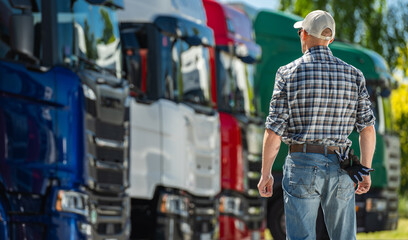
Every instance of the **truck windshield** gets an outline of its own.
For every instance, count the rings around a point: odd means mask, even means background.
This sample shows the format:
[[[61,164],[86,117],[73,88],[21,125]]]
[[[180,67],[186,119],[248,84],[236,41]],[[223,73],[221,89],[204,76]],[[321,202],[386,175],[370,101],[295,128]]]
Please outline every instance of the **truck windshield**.
[[[218,49],[216,55],[217,77],[217,101],[218,108],[222,111],[237,113],[243,113],[247,115],[253,116],[256,110],[253,101],[253,85],[254,81],[253,77],[254,73],[254,69],[253,65],[244,63],[237,57]]]
[[[102,5],[94,5],[84,0],[78,0],[76,1],[58,1],[57,5],[58,33],[59,64],[74,66],[79,62],[84,62],[84,66],[88,68],[96,68],[96,70],[105,69],[119,77],[121,73],[121,53],[118,20],[112,8]]]

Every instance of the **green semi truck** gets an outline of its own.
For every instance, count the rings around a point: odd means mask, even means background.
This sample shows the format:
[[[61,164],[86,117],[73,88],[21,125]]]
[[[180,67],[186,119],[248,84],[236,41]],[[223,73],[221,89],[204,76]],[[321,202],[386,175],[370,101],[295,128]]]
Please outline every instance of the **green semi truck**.
[[[370,97],[377,120],[375,125],[377,138],[376,149],[372,165],[375,170],[372,174],[372,186],[370,191],[363,195],[356,195],[356,207],[358,232],[366,232],[396,229],[398,219],[398,199],[397,190],[400,180],[400,155],[399,140],[393,129],[390,105],[390,94],[392,87],[395,82],[390,74],[387,64],[381,56],[373,51],[351,44],[336,41],[329,46],[334,55],[361,70],[365,76]],[[254,20],[254,28],[257,43],[262,47],[262,59],[257,66],[255,78],[255,89],[263,116],[267,116],[269,109],[269,105],[273,90],[275,75],[278,68],[294,60],[302,55],[300,41],[296,31],[292,26],[296,21],[303,20],[298,16],[270,10],[258,12]],[[285,229],[282,192],[281,186],[282,168],[288,149],[288,145],[282,144],[279,153],[273,166],[273,174],[275,178],[274,195],[268,201],[267,223],[272,235],[276,240],[285,238]],[[352,147],[357,155],[359,155],[359,135],[355,130],[349,137],[353,143]],[[327,238],[323,221],[318,221],[317,228],[319,239]],[[342,23],[337,23],[338,29]]]

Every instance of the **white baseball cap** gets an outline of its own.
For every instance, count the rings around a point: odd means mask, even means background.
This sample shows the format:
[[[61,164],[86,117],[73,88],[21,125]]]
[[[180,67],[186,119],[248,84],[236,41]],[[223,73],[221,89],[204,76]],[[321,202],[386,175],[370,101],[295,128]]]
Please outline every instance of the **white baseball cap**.
[[[332,16],[328,12],[320,10],[316,10],[311,12],[307,15],[303,21],[299,21],[294,24],[294,28],[302,28],[309,34],[315,37],[325,40],[330,40],[334,39],[335,33],[335,22]],[[329,28],[332,32],[332,36],[323,36],[322,33],[326,28]]]

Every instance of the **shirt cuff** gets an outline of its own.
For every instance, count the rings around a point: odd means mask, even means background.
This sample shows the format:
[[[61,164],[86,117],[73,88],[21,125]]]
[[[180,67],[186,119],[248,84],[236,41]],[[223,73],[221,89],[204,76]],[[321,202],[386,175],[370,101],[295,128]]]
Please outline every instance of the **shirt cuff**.
[[[361,123],[356,122],[355,125],[357,132],[359,133],[365,128],[369,126],[371,126],[375,124],[376,117],[375,119],[374,115],[371,120],[367,122]]]
[[[271,121],[267,121],[265,124],[265,128],[271,130],[277,134],[278,135],[282,137],[283,136],[286,129],[286,123],[284,122]]]

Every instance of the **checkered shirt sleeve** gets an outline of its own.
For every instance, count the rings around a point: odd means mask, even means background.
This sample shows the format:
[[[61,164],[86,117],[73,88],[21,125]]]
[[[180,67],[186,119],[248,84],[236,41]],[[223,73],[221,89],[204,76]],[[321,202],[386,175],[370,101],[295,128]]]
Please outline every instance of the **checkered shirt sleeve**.
[[[265,123],[265,127],[271,130],[277,134],[277,135],[282,136],[285,134],[287,127],[287,120],[289,117],[288,103],[287,96],[286,87],[286,83],[279,70],[277,72],[275,79],[275,84],[271,101],[270,102],[269,115],[268,115]]]
[[[358,69],[357,85],[358,83],[358,93],[356,121],[355,125],[357,132],[361,132],[365,127],[370,126],[375,124],[375,118],[373,112],[371,108],[371,103],[369,99],[369,95],[367,90],[366,87],[366,82],[364,77],[362,73]]]

